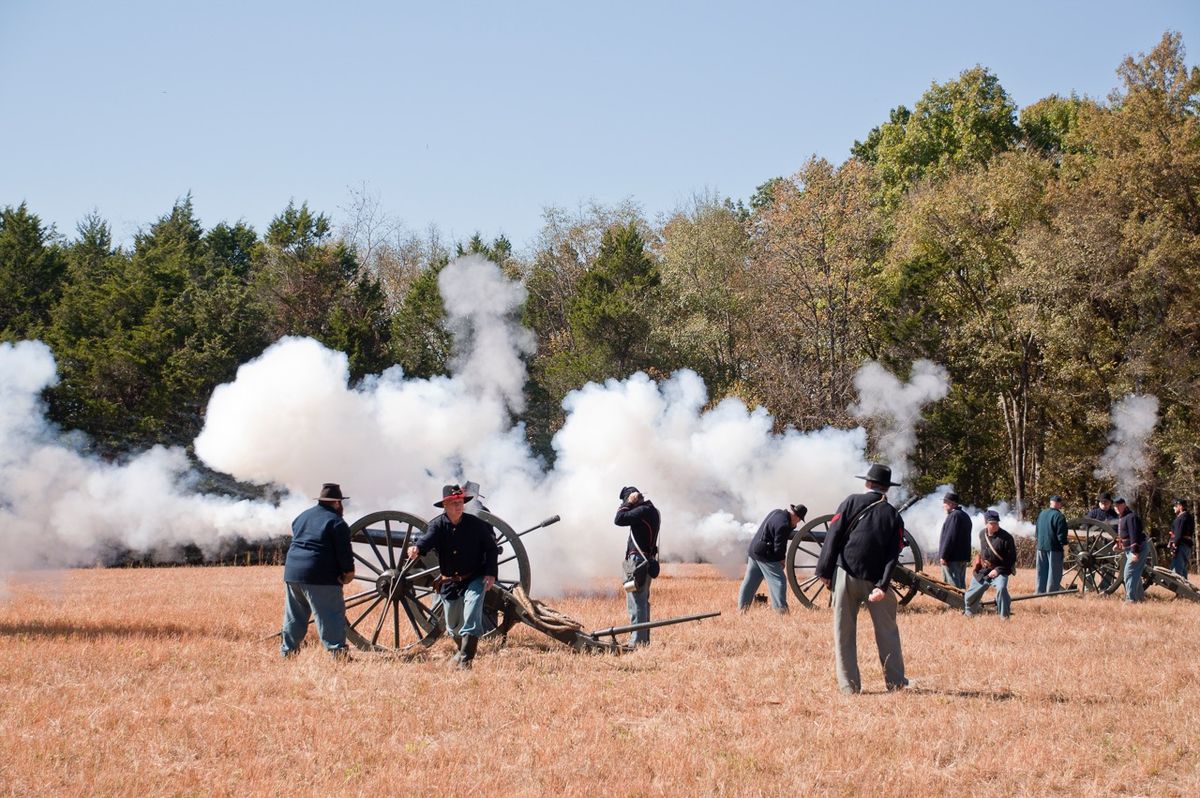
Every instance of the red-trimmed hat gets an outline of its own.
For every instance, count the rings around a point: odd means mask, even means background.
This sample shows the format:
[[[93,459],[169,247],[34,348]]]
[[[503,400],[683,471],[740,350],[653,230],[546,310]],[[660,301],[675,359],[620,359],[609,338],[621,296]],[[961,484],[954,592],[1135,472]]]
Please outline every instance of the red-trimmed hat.
[[[440,508],[444,507],[444,502],[449,499],[460,499],[466,502],[470,501],[475,498],[472,494],[465,492],[458,484],[451,484],[449,485],[444,485],[442,489],[442,500],[434,503],[434,506]]]

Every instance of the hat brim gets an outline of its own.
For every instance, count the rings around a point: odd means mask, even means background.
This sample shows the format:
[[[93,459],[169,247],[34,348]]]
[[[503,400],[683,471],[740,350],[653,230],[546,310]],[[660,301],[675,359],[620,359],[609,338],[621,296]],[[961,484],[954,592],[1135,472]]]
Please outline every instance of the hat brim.
[[[339,501],[346,501],[350,499],[350,496],[344,496],[342,497],[315,497],[315,501],[324,501],[328,502]]]
[[[457,494],[449,496],[443,497],[443,499],[434,503],[434,506],[438,508],[444,508],[445,499],[458,498]],[[461,497],[465,503],[471,501],[476,497],[470,494],[462,494]]]
[[[890,486],[897,487],[901,486],[901,483],[890,482],[880,482],[868,476],[863,475],[861,476],[857,476],[854,478],[859,479],[867,480]]]

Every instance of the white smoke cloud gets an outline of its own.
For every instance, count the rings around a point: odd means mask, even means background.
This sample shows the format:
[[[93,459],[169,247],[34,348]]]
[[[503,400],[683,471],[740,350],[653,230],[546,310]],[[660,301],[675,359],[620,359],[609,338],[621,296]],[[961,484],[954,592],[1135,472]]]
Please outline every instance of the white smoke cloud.
[[[925,558],[926,565],[938,566],[937,554],[939,549],[941,531],[946,515],[942,499],[946,493],[954,490],[953,485],[946,484],[908,507],[903,514],[905,528],[916,538]],[[978,533],[984,529],[984,512],[988,509],[996,510],[1001,515],[1000,526],[1015,536],[1032,536],[1036,530],[1035,525],[1027,521],[1019,520],[1013,510],[1007,503],[1002,502],[995,506],[980,508],[965,503],[962,508],[972,518],[972,544],[978,546]]]
[[[441,483],[471,479],[481,483],[490,509],[519,530],[555,513],[563,522],[523,539],[530,552],[536,591],[543,594],[617,578],[626,531],[612,526],[620,486],[637,485],[663,512],[662,551],[669,558],[710,561],[732,576],[745,562],[746,543],[767,511],[792,503],[806,503],[812,516],[831,512],[846,494],[861,487],[866,436],[863,429],[773,433],[773,417],[731,398],[706,411],[708,397],[702,380],[692,371],[680,371],[660,385],[643,374],[581,387],[564,398],[566,421],[553,440],[554,468],[544,472],[509,415],[517,410],[526,373],[519,356],[533,349],[529,333],[513,321],[525,295],[482,258],[456,260],[443,271],[441,285],[458,346],[450,378],[407,379],[395,368],[351,390],[345,357],[309,340],[285,339],[239,370],[236,381],[215,390],[195,451],[211,466],[242,479],[286,485],[294,491],[324,479],[340,481],[354,497],[354,514],[385,508],[403,509],[429,519]],[[934,364],[921,363],[906,386],[872,363],[870,384],[885,385],[865,403],[896,429],[919,420],[919,404],[945,394],[929,383],[946,379]],[[888,452],[905,459],[914,438],[911,431],[891,437]]]
[[[1150,464],[1147,444],[1158,420],[1159,399],[1152,395],[1129,394],[1113,404],[1111,412],[1112,426],[1108,436],[1110,442],[1093,474],[1099,478],[1112,478],[1117,491],[1129,498],[1136,496]]]
[[[924,406],[945,397],[949,390],[949,376],[945,368],[929,360],[921,359],[914,362],[908,383],[903,383],[876,361],[867,361],[859,370],[855,377],[855,385],[859,393],[859,401],[849,408],[856,418],[870,422],[877,437],[876,447],[891,468],[894,482],[903,482],[909,470],[908,460],[916,444],[916,427],[922,419],[921,412]]]
[[[847,494],[861,489],[867,436],[864,429],[773,432],[774,420],[766,411],[730,398],[707,410],[707,388],[695,373],[685,370],[658,384],[643,374],[583,386],[564,398],[565,423],[553,440],[556,460],[550,471],[532,454],[518,421],[526,375],[521,357],[534,349],[532,335],[515,321],[525,293],[483,258],[466,257],[447,265],[439,279],[456,342],[451,376],[409,380],[397,366],[351,387],[347,357],[306,338],[282,338],[213,392],[194,451],[206,464],[241,480],[280,487],[289,498],[279,507],[192,494],[184,452],[157,447],[118,467],[85,457],[43,421],[37,394],[55,378],[52,358],[41,343],[6,348],[0,358],[2,463],[0,503],[7,549],[43,552],[21,564],[84,562],[110,540],[140,550],[193,541],[208,549],[236,534],[248,539],[280,534],[324,481],[338,481],[352,498],[346,519],[392,508],[432,519],[442,483],[471,479],[481,483],[489,508],[519,531],[557,513],[563,522],[522,538],[530,552],[535,593],[546,595],[565,590],[606,589],[618,584],[626,531],[612,524],[621,486],[635,484],[663,511],[662,552],[666,558],[711,561],[732,577],[744,566],[747,542],[766,512],[790,503],[807,503],[810,517],[832,512]],[[871,362],[860,379],[862,415],[887,422],[884,450],[895,468],[908,460],[921,405],[945,395],[945,371],[922,361],[906,385]],[[40,535],[46,546],[18,546]]]
[[[170,556],[172,548],[193,542],[209,553],[237,536],[254,539],[287,533],[291,506],[277,508],[266,503],[241,501],[195,493],[186,454],[179,448],[154,447],[122,464],[105,463],[80,453],[81,437],[62,434],[45,421],[40,392],[57,381],[53,356],[45,344],[29,341],[0,345],[0,544],[6,553],[0,561],[0,591],[6,574],[31,568],[93,564],[112,545]]]

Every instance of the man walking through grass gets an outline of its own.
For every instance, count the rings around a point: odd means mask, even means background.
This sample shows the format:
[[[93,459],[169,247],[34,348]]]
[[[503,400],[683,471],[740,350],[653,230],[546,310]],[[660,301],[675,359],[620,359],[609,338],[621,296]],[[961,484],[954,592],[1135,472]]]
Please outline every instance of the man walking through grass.
[[[456,643],[457,651],[450,661],[457,668],[470,669],[476,655],[479,637],[483,634],[484,598],[495,582],[498,574],[498,551],[493,527],[475,516],[465,512],[465,504],[476,498],[456,484],[442,486],[442,499],[433,504],[445,511],[432,520],[425,530],[407,550],[409,561],[414,560],[432,550],[437,552],[440,572],[437,584],[443,607],[447,632]]]
[[[281,653],[285,657],[295,654],[305,637],[310,618],[314,615],[318,634],[325,648],[336,658],[347,658],[345,606],[342,587],[353,579],[355,570],[348,526],[343,519],[344,503],[349,497],[343,496],[339,484],[325,482],[315,505],[298,516],[292,524],[292,540],[287,553],[284,566],[285,600]]]
[[[1169,548],[1173,555],[1171,567],[1174,572],[1186,580],[1188,576],[1188,567],[1195,540],[1195,522],[1193,516],[1186,508],[1186,501],[1180,497],[1173,500],[1173,509],[1176,514],[1172,524],[1172,531]]]
[[[877,647],[888,691],[907,687],[897,620],[897,598],[888,584],[904,544],[904,526],[899,513],[886,501],[887,488],[898,484],[891,481],[891,468],[874,463],[864,477],[866,492],[850,495],[840,504],[833,518],[816,567],[816,575],[833,593],[833,630],[837,680],[842,693],[849,695],[862,691],[857,656],[857,618],[860,606],[865,602],[873,623]]]

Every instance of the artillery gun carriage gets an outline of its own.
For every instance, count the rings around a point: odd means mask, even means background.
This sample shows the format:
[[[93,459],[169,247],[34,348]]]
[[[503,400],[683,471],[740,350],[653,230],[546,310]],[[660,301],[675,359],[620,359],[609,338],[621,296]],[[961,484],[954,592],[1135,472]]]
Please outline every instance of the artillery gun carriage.
[[[348,640],[360,650],[399,653],[429,648],[446,634],[438,585],[440,574],[436,552],[430,552],[410,562],[406,549],[427,529],[427,520],[404,511],[386,510],[365,515],[350,526],[352,550],[357,569],[352,583],[359,588],[345,596]],[[610,627],[588,633],[581,624],[529,597],[532,579],[529,557],[520,537],[561,520],[556,514],[520,532],[489,511],[473,513],[493,527],[499,548],[497,581],[484,597],[484,638],[504,638],[519,622],[578,650],[619,653],[629,649],[615,639],[618,634],[718,616],[716,612]]]
[[[1116,531],[1112,524],[1088,518],[1068,519],[1068,548],[1064,555],[1063,590],[1046,593],[1011,597],[1016,601],[1070,594],[1094,593],[1098,595],[1110,595],[1122,586],[1126,553],[1119,548]],[[811,520],[794,533],[788,547],[785,572],[793,595],[805,607],[827,606],[833,597],[814,572],[834,515],[822,515]],[[925,557],[915,538],[907,530],[899,564],[893,570],[890,586],[901,605],[908,604],[919,592],[960,610],[964,607],[963,590],[922,573]],[[1158,585],[1185,599],[1200,602],[1200,589],[1166,568],[1158,566],[1154,546],[1150,546],[1143,578],[1144,586]],[[909,506],[912,501],[900,507],[900,513]]]

